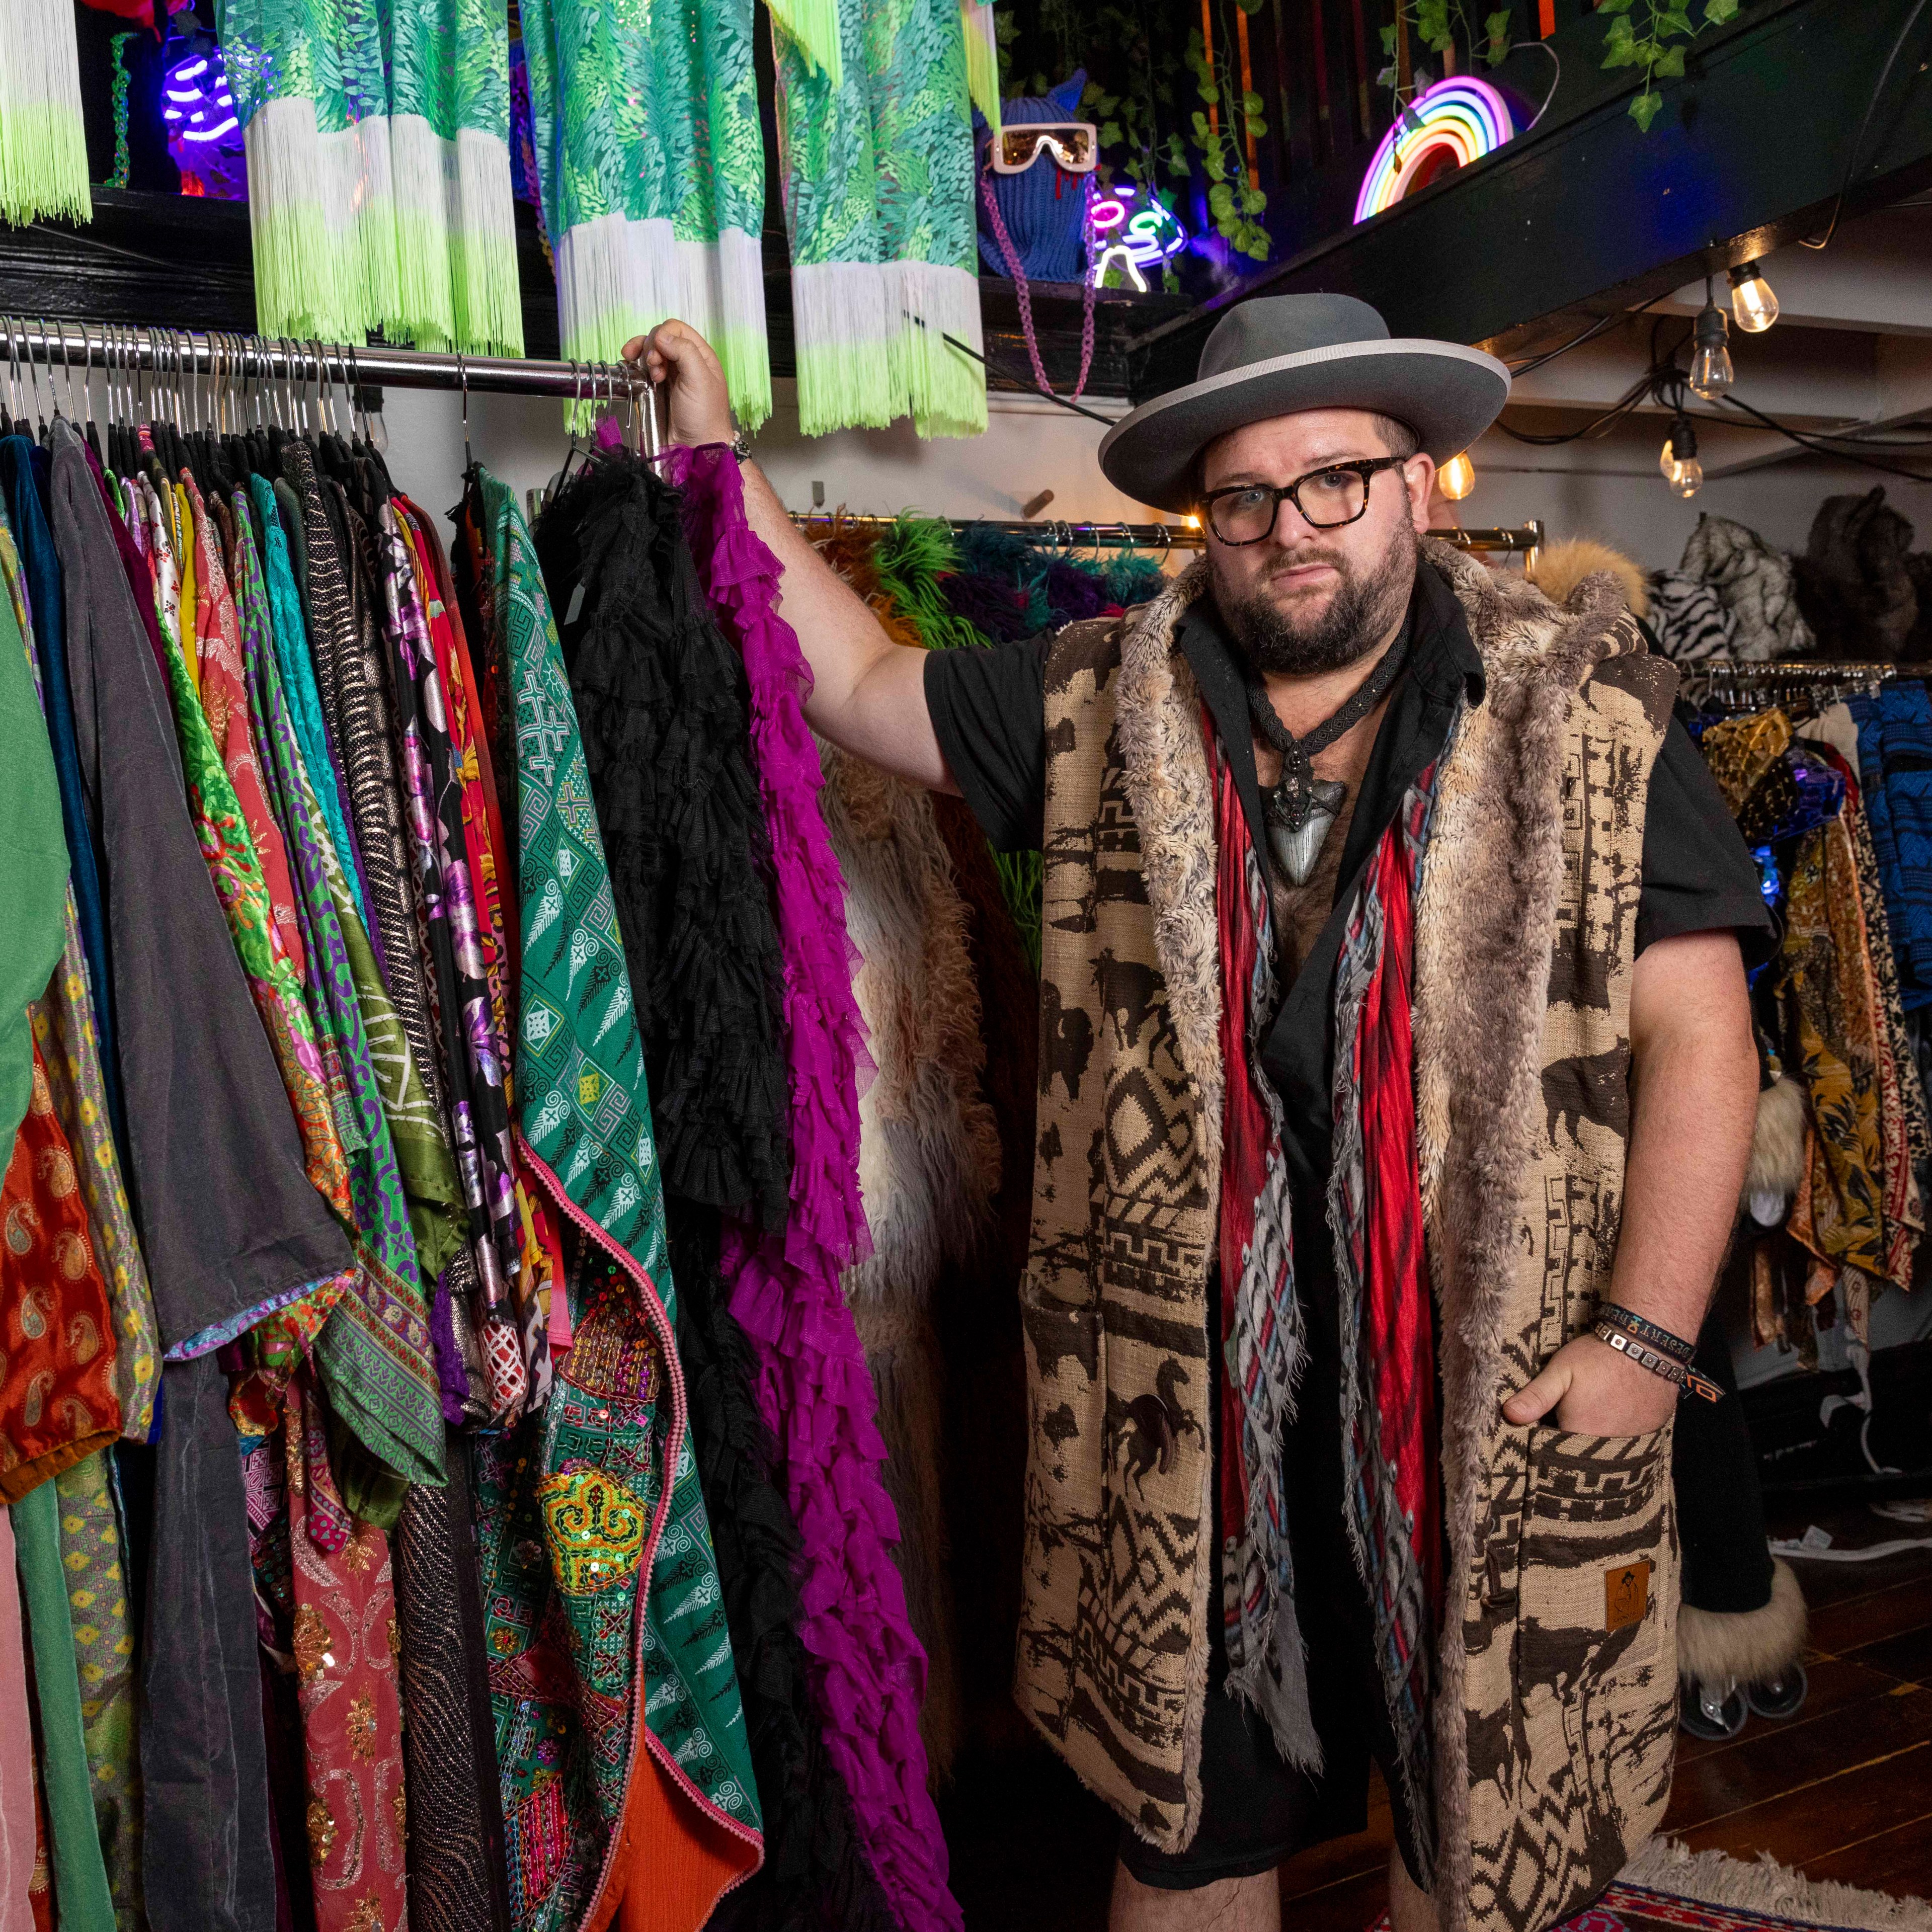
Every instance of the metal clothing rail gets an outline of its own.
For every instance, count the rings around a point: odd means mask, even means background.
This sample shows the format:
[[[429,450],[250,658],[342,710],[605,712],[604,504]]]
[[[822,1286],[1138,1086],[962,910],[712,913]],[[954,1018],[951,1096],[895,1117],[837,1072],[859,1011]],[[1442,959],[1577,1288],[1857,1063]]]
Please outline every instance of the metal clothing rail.
[[[1828,701],[1900,677],[1932,680],[1932,662],[1837,659],[1730,660],[1715,658],[1696,661],[1683,667],[1679,690],[1687,701],[1696,704],[1709,702],[1728,708],[1759,709],[1796,699]]]
[[[1080,548],[1131,548],[1160,550],[1202,548],[1204,540],[1198,528],[1170,524],[1076,523],[1058,520],[953,519],[944,519],[955,531],[987,530],[1054,547],[1066,553]],[[899,520],[894,517],[815,510],[792,513],[792,521],[806,533],[830,534],[836,529],[874,534],[892,530]]]
[[[639,371],[622,362],[541,360],[421,351],[382,344],[354,345],[68,320],[0,315],[4,354],[11,368],[32,363],[86,381],[98,366],[110,381],[139,374],[177,382],[185,379],[362,388],[365,386],[552,396],[588,405],[622,404],[640,423],[646,452],[655,455],[659,446],[652,386]]]
[[[1534,569],[1539,551],[1546,540],[1545,526],[1540,519],[1531,519],[1520,527],[1432,528],[1426,534],[1460,548],[1478,553],[1524,554],[1526,569]]]
[[[1196,524],[1078,523],[1049,520],[949,519],[954,530],[988,530],[1068,551],[1083,548],[1130,548],[1155,550],[1198,550],[1204,547],[1205,536]],[[1533,519],[1521,528],[1431,529],[1428,534],[1461,548],[1477,552],[1522,552],[1532,562],[1546,538],[1543,523]],[[828,533],[835,527],[869,533],[891,529],[898,520],[892,517],[816,511],[793,513],[793,521],[808,534],[818,526]]]

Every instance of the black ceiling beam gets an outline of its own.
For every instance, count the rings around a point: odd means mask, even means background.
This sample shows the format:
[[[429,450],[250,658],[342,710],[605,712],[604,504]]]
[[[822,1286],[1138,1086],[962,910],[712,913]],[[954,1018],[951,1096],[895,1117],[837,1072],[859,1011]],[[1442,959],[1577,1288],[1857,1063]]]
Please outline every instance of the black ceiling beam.
[[[1646,134],[1628,116],[1631,87],[1514,142],[1491,156],[1138,339],[1132,349],[1132,394],[1141,401],[1193,380],[1202,341],[1228,306],[1252,296],[1328,290],[1358,296],[1380,309],[1396,336],[1438,337],[1516,357],[1553,346],[1588,321],[1824,229],[1885,60],[1912,12],[1913,0],[1766,0],[1691,59],[1684,81],[1662,82],[1665,106]],[[1932,182],[1932,9],[1916,22],[1868,127],[1844,208],[1847,218]]]

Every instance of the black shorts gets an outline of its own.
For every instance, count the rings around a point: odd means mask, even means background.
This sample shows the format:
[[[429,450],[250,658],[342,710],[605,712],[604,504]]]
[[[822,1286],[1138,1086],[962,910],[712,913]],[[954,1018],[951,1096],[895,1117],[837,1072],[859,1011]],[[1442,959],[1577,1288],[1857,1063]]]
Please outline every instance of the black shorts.
[[[1328,1310],[1316,1298],[1310,1328],[1315,1342],[1285,1448],[1296,1607],[1306,1648],[1312,1718],[1323,1748],[1323,1769],[1313,1775],[1290,1768],[1276,1751],[1266,1721],[1246,1702],[1229,1695],[1218,1589],[1221,1530],[1217,1490],[1213,1522],[1217,1575],[1209,1615],[1209,1670],[1200,1770],[1203,1803],[1198,1828],[1185,1852],[1162,1853],[1124,1824],[1120,1841],[1120,1862],[1136,1879],[1150,1886],[1180,1891],[1267,1871],[1308,1846],[1365,1829],[1370,1764],[1381,1762],[1396,1811],[1396,1842],[1408,1840],[1397,1778],[1392,1777],[1393,1742],[1373,1652],[1370,1609],[1346,1540],[1342,1510],[1339,1371],[1323,1332]],[[1213,1454],[1221,1454],[1218,1385],[1210,1388]],[[1218,1365],[1210,1351],[1210,1384]]]

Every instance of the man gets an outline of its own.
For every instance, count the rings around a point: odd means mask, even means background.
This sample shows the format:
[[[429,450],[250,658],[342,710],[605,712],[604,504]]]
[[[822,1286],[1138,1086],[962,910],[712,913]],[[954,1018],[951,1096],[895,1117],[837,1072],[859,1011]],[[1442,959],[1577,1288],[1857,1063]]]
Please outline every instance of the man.
[[[1564,608],[1420,538],[1437,464],[1475,440],[1508,395],[1502,364],[1448,344],[1392,341],[1374,310],[1338,296],[1240,304],[1209,338],[1197,383],[1135,411],[1101,445],[1108,479],[1140,501],[1201,514],[1208,552],[1148,607],[996,651],[927,654],[891,644],[746,463],[750,517],[784,564],[783,604],[813,668],[809,721],[844,749],[970,802],[995,844],[1044,850],[1042,1003],[1033,1253],[1022,1293],[1031,1424],[1017,1696],[1035,1725],[1125,1820],[1112,1912],[1118,1930],[1276,1926],[1276,1865],[1306,1843],[1360,1827],[1371,1756],[1392,1793],[1400,1853],[1390,1869],[1396,1927],[1537,1932],[1587,1900],[1661,1816],[1674,1740],[1676,1559],[1668,1473],[1675,1339],[1696,1336],[1738,1198],[1758,1079],[1738,942],[1765,918],[1743,845],[1670,705],[1675,683],[1605,578],[1587,579]],[[716,359],[688,328],[668,322],[628,350],[668,386],[674,440],[723,441],[731,429]]]

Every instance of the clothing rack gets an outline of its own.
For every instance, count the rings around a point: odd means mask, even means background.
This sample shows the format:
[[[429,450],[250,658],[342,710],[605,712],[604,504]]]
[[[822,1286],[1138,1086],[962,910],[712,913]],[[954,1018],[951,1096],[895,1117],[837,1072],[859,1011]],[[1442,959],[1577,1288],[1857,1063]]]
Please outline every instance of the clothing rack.
[[[1065,554],[1082,548],[1146,549],[1161,551],[1203,548],[1205,539],[1198,527],[1174,524],[1079,523],[1056,520],[953,519],[947,520],[956,532],[973,530],[988,530],[1056,548]],[[891,530],[898,520],[895,517],[817,511],[793,513],[792,521],[808,536],[815,530],[829,536],[834,529],[873,534]]]
[[[989,530],[1055,548],[1066,554],[1079,549],[1199,550],[1204,547],[1205,536],[1196,523],[1079,523],[1058,520],[954,519],[948,520],[956,532],[972,529]],[[1532,565],[1546,537],[1542,522],[1533,519],[1521,528],[1432,528],[1426,534],[1467,550],[1495,553],[1524,553]],[[793,522],[808,535],[815,526],[872,532],[888,531],[898,520],[892,517],[816,511],[793,513]]]
[[[655,456],[660,448],[653,386],[637,369],[622,362],[476,356],[372,344],[362,346],[63,319],[0,315],[8,379],[19,392],[22,364],[47,368],[50,392],[58,371],[70,395],[76,374],[85,385],[98,365],[110,383],[147,375],[164,384],[256,383],[349,391],[381,386],[460,391],[466,400],[469,392],[550,396],[591,406],[622,404],[641,432],[644,452]]]
[[[1706,659],[1685,668],[1681,681],[1682,695],[1694,705],[1708,703],[1745,710],[1786,704],[1795,698],[1825,704],[1898,677],[1932,678],[1932,663],[1839,659],[1799,659],[1752,661]]]
[[[1462,550],[1487,554],[1523,554],[1526,570],[1533,570],[1540,548],[1546,541],[1545,526],[1540,519],[1530,519],[1521,527],[1431,528],[1426,534]]]

